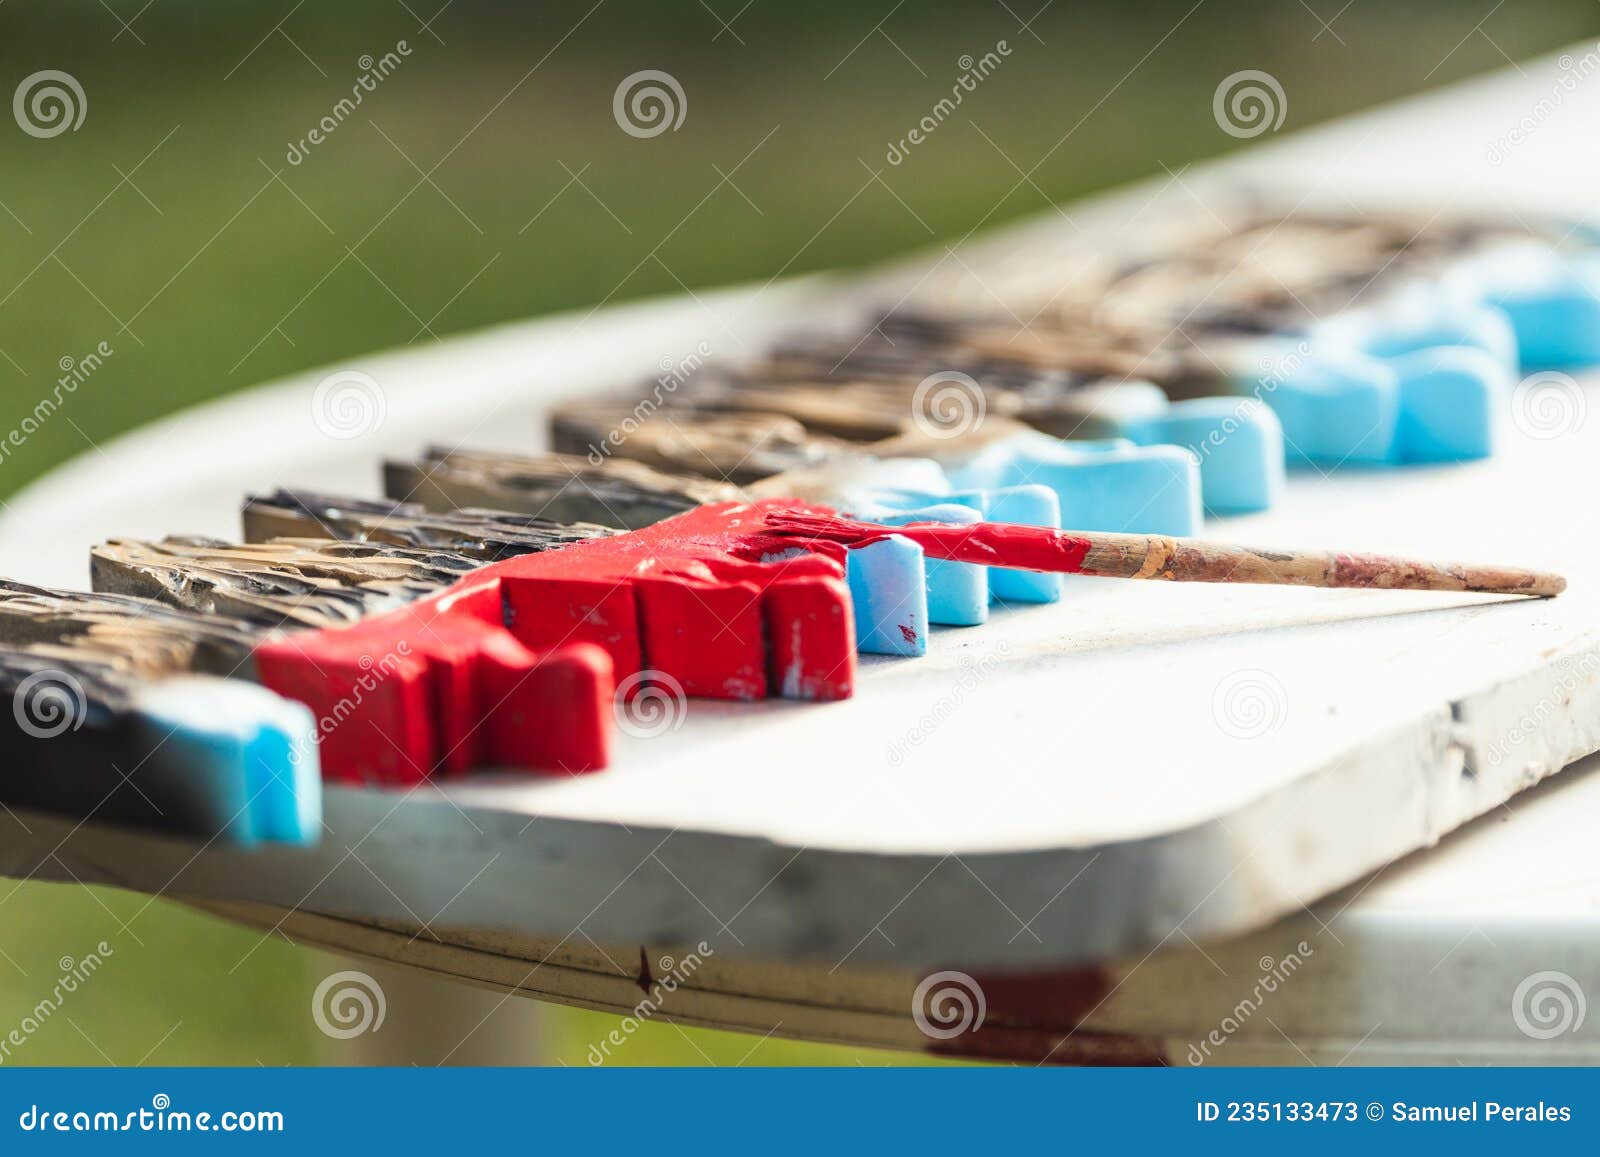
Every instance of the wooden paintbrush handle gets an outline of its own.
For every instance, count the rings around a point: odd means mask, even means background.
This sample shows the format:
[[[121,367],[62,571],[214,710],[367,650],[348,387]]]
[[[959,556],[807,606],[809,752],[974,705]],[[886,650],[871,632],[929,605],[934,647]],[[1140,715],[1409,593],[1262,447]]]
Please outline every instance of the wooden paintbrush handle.
[[[1560,575],[1508,567],[1425,562],[1375,554],[1268,550],[1160,536],[1095,534],[1079,536],[1090,541],[1079,573],[1116,577],[1193,582],[1270,584],[1331,588],[1364,588],[1484,592],[1549,597],[1561,593],[1567,584]]]
[[[1425,562],[1372,554],[1268,550],[1163,536],[1053,530],[1005,523],[878,525],[837,517],[785,512],[768,516],[768,532],[799,539],[821,539],[855,545],[893,534],[913,539],[932,557],[977,564],[1058,573],[1168,581],[1292,585],[1313,587],[1461,591],[1550,597],[1561,593],[1567,584],[1560,575],[1514,568]]]

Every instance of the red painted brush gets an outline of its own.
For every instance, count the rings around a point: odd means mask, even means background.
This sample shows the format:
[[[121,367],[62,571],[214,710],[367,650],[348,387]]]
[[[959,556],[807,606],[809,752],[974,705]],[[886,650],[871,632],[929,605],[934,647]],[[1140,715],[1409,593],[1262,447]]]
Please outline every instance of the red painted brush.
[[[326,779],[411,785],[439,770],[451,775],[485,765],[580,773],[608,763],[614,691],[646,677],[667,680],[688,696],[750,700],[772,695],[815,700],[846,698],[852,694],[856,651],[842,547],[823,540],[774,549],[762,529],[763,504],[726,503],[703,506],[643,529],[487,563],[437,593],[347,626],[290,633],[259,643],[253,655],[260,680],[275,692],[305,704],[327,726],[320,745]]]
[[[880,525],[806,511],[773,511],[765,517],[769,534],[792,543],[831,542],[853,548],[895,534],[918,543],[929,557],[992,566],[1090,576],[1191,582],[1272,584],[1330,588],[1364,588],[1477,592],[1549,597],[1563,592],[1567,582],[1559,575],[1516,568],[1424,562],[1383,555],[1261,549],[1152,535],[1065,531],[1001,523]]]
[[[881,525],[855,521],[788,499],[706,505],[643,529],[510,558],[480,567],[438,593],[349,626],[299,632],[261,642],[253,652],[259,677],[272,690],[308,705],[319,719],[338,722],[321,741],[325,776],[336,780],[412,784],[440,769],[449,775],[487,764],[569,772],[601,768],[608,760],[614,688],[646,678],[669,681],[690,696],[751,700],[771,695],[818,700],[847,698],[854,692],[855,640],[845,561],[849,550],[895,534],[918,542],[929,557],[1004,567],[1075,574],[1172,580],[1556,594],[1566,585],[1559,577],[1509,569],[1445,566],[1375,556],[1262,551],[1154,536],[1064,532],[1002,523]]]

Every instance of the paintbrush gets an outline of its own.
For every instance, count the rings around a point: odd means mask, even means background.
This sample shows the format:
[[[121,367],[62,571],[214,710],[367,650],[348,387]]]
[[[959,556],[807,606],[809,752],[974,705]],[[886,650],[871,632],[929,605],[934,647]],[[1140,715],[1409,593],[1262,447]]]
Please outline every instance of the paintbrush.
[[[537,654],[519,642],[503,620],[491,562],[454,551],[376,541],[277,538],[262,543],[234,544],[213,539],[173,537],[156,542],[116,539],[93,549],[91,573],[96,590],[152,598],[171,606],[231,620],[251,634],[248,669],[267,689],[310,707],[317,721],[323,777],[338,782],[414,785],[438,770],[455,775],[484,765],[572,771],[604,766],[612,676],[588,649],[567,646],[564,637],[541,637]],[[279,492],[269,521],[301,523],[327,531],[342,521],[357,534],[377,535],[381,509],[358,513],[363,504]],[[476,520],[499,546],[527,555],[593,538],[583,530],[517,527],[516,515],[449,518],[448,537],[463,541]],[[439,519],[410,517],[396,510],[383,530],[401,536],[439,532]]]
[[[402,606],[437,590],[479,565],[475,560],[445,551],[318,539],[279,539],[245,548],[205,537],[170,536],[157,542],[115,538],[91,550],[91,580],[95,591],[141,597],[236,622],[259,632],[347,625],[373,613]]]
[[[1473,592],[1552,597],[1566,589],[1566,579],[1552,573],[1505,567],[1419,561],[1384,555],[1310,551],[1268,550],[1155,535],[1137,535],[1068,531],[990,522],[961,525],[928,523],[888,526],[810,512],[775,511],[766,515],[766,530],[775,537],[794,542],[828,541],[855,549],[894,535],[914,541],[931,557],[969,563],[1083,576],[1211,583],[1244,583],[1319,587]]]
[[[219,617],[191,615],[131,597],[46,590],[0,580],[0,691],[11,700],[11,711],[0,714],[0,803],[56,811],[84,820],[128,824],[228,843],[313,842],[320,833],[321,795],[313,720],[305,709],[251,683],[247,677],[253,634]]]
[[[459,512],[474,507],[516,512],[568,524],[591,523],[625,529],[636,529],[706,504],[738,497],[738,488],[702,477],[664,475],[639,462],[611,456],[603,443],[585,456],[546,455],[523,457],[430,447],[415,461],[385,461],[383,471],[385,492],[396,501],[417,503],[434,512]]]
[[[280,489],[270,494],[248,497],[241,512],[245,540],[260,543],[271,539],[317,537],[442,551],[485,562],[615,534],[616,529],[591,523],[565,523],[526,514],[471,507],[431,513],[418,503],[333,496],[312,491]]]
[[[852,330],[790,336],[752,363],[648,383],[611,407],[586,402],[556,414],[551,435],[557,450],[636,459],[654,467],[753,485],[776,474],[759,493],[782,495],[781,478],[828,469],[849,449],[881,457],[959,458],[996,439],[995,420],[1006,418],[1063,439],[1125,439],[1143,447],[1186,446],[1201,464],[1194,509],[1227,515],[1270,508],[1281,488],[1286,456],[1297,461],[1379,464],[1455,461],[1484,457],[1494,449],[1498,403],[1519,373],[1600,361],[1600,304],[1589,289],[1588,258],[1565,241],[1570,229],[1481,217],[1421,221],[1396,213],[1273,212],[1269,205],[1244,203],[1143,222],[1135,236],[1059,246],[1039,237],[1007,258],[935,272],[887,312],[864,312]],[[1126,524],[1115,518],[1075,522],[1085,528],[1191,535],[1195,526]]]

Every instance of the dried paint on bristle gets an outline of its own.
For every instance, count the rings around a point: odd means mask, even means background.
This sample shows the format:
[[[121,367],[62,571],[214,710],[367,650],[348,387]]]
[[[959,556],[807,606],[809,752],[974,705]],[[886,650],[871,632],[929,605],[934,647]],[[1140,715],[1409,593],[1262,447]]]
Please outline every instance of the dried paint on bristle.
[[[262,645],[255,656],[265,684],[322,712],[350,702],[363,722],[339,728],[324,740],[325,766],[334,778],[403,783],[485,764],[571,772],[599,768],[607,763],[613,690],[632,676],[676,686],[686,696],[750,700],[776,694],[805,699],[841,699],[853,693],[855,642],[842,546],[822,542],[767,562],[773,544],[763,531],[769,504],[725,503],[703,507],[644,529],[524,555],[477,568],[437,594],[346,628],[297,633]],[[387,677],[365,697],[354,692],[378,655],[395,655],[406,646]]]
[[[930,557],[975,564],[1054,573],[1092,573],[1083,566],[1093,543],[1086,537],[1039,527],[993,522],[963,523],[915,522],[890,526],[853,520],[828,513],[781,509],[768,515],[765,529],[775,537],[807,541],[826,541],[855,549],[892,535],[907,538],[921,546]]]

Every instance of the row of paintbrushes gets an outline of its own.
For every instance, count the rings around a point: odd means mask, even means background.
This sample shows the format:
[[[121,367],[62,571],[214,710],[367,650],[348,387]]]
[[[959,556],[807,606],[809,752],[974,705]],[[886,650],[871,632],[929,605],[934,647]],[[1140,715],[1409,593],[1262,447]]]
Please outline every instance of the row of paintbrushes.
[[[1539,408],[1552,399],[1513,394],[1527,376],[1600,364],[1600,250],[1591,231],[1568,223],[1353,214],[1282,214],[1218,206],[1169,218],[1140,217],[1136,238],[1067,230],[1027,233],[1009,253],[941,262],[885,310],[870,311],[842,331],[796,335],[754,362],[717,372],[669,373],[618,405],[575,407],[554,428],[556,450],[607,455],[639,407],[671,409],[679,430],[622,451],[665,469],[725,474],[738,482],[806,465],[825,453],[820,441],[897,454],[988,428],[993,442],[1018,425],[1050,436],[1020,445],[1022,464],[992,456],[974,484],[1004,485],[1065,460],[1100,459],[1107,473],[1098,490],[1118,489],[1151,532],[1194,535],[1202,516],[1269,509],[1280,493],[1287,464],[1368,468],[1477,459],[1490,455],[1514,405]],[[722,419],[718,435],[694,425]]]
[[[1427,566],[1371,557],[1253,552],[1186,541],[1207,513],[1259,511],[1276,500],[1287,462],[1381,466],[1488,454],[1517,375],[1600,362],[1600,270],[1590,238],[1558,225],[1247,212],[1144,223],[1132,244],[1028,239],[1015,253],[932,269],[892,310],[873,313],[852,333],[795,337],[752,364],[712,372],[686,363],[616,402],[567,407],[551,426],[557,454],[528,459],[456,452],[386,467],[385,489],[403,504],[282,493],[246,504],[244,546],[197,540],[108,543],[93,552],[94,595],[0,586],[0,688],[13,696],[2,801],[240,841],[315,839],[322,781],[405,785],[486,765],[572,773],[605,765],[615,689],[652,677],[698,697],[831,699],[852,693],[856,651],[919,655],[932,625],[980,624],[993,603],[1045,603],[1061,597],[1061,574],[1555,594],[1560,580],[1527,572]]]
[[[751,499],[629,463],[468,455],[391,468],[392,485],[423,472],[451,513],[429,513],[424,505],[281,492],[244,505],[245,544],[190,538],[109,542],[92,550],[93,594],[0,586],[0,689],[12,695],[15,712],[4,728],[6,803],[238,842],[315,840],[320,827],[320,781],[403,786],[488,766],[568,774],[606,765],[617,685],[653,679],[693,697],[829,699],[852,694],[858,639],[893,633],[907,645],[929,622],[928,583],[936,567],[1031,580],[1060,574],[1556,594],[1560,580],[1527,572],[1431,566],[1363,556],[1269,554],[1150,536],[1070,533],[1000,522],[867,524],[795,499]],[[658,521],[635,531],[455,505],[470,494],[515,507],[592,507],[614,523]]]

